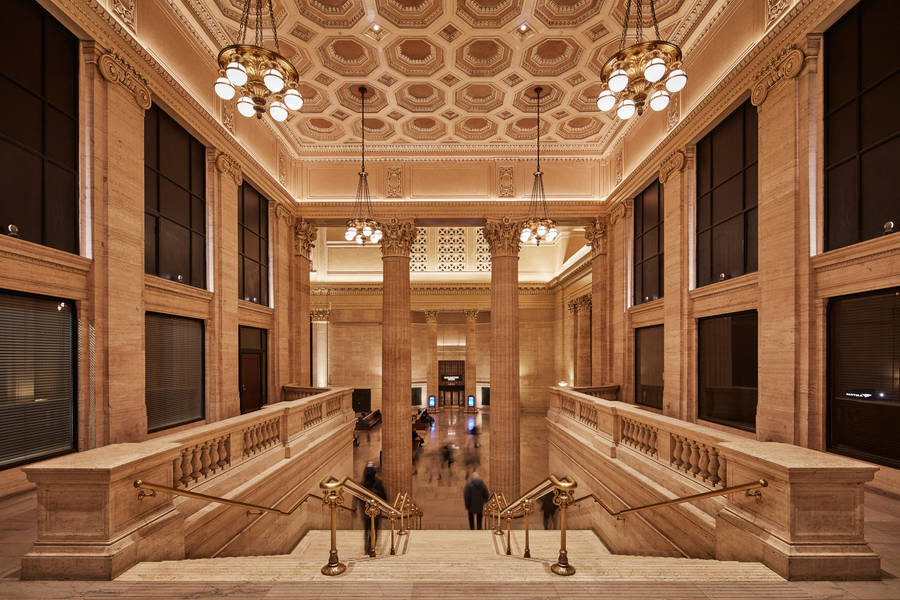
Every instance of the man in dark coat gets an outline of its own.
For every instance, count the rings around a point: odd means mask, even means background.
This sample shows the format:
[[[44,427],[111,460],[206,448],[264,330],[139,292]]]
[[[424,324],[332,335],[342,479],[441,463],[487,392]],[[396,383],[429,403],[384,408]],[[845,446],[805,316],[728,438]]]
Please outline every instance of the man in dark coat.
[[[477,519],[477,529],[482,529],[483,513],[483,507],[489,497],[488,489],[477,473],[473,473],[471,479],[464,489],[464,497],[465,505],[468,515],[468,521],[470,530],[474,530]]]
[[[386,501],[387,499],[386,492],[383,483],[377,475],[377,471],[374,462],[369,461],[364,469],[363,475],[362,486],[370,491],[377,496]],[[371,541],[371,524],[370,519],[363,510],[363,521],[365,533],[365,550],[370,556],[374,556],[374,547],[377,542],[377,538],[380,527],[380,515],[374,518],[376,539]]]

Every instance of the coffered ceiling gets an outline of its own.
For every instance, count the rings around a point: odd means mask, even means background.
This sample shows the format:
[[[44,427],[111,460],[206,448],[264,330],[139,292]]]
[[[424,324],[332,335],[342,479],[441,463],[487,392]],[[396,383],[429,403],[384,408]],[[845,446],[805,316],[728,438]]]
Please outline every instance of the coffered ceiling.
[[[279,127],[298,155],[344,153],[358,143],[361,123],[359,86],[364,83],[371,90],[367,96],[366,136],[376,144],[444,149],[475,144],[499,144],[497,151],[534,140],[537,126],[535,86],[542,86],[542,133],[549,152],[568,144],[591,145],[591,149],[602,153],[622,127],[612,113],[601,113],[596,107],[600,68],[619,45],[625,0],[273,0],[282,53],[294,63],[301,75],[305,106]],[[166,0],[170,8],[192,18],[206,34],[210,53],[234,40],[240,15],[242,0]],[[664,37],[683,44],[722,0],[656,0],[656,10]]]

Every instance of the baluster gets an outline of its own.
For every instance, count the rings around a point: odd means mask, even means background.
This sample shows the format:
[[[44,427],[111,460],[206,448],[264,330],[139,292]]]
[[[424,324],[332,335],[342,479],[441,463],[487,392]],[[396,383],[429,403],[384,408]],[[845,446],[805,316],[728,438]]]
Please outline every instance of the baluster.
[[[682,467],[681,465],[682,470],[686,472],[690,472],[691,463],[690,462],[690,452],[691,454],[690,446],[691,444],[689,439],[684,438],[682,454]]]
[[[718,466],[718,450],[714,447],[709,448],[709,461],[708,470],[710,475],[709,480],[710,484],[715,487],[719,484]]]
[[[680,469],[682,464],[681,456],[683,445],[681,437],[673,434],[672,436],[674,448],[673,448],[670,459],[670,463],[673,464],[676,469]]]
[[[210,473],[209,467],[211,463],[211,459],[209,451],[209,442],[202,443],[200,454],[200,472],[204,477],[208,477]]]
[[[199,480],[202,474],[201,469],[200,448],[196,446],[191,449],[192,459],[192,468],[191,477],[195,482]]]
[[[269,422],[269,428],[270,432],[269,439],[271,444],[274,445],[277,441],[278,436],[277,433],[278,430],[276,421],[273,420]]]
[[[641,452],[648,453],[650,448],[649,443],[649,439],[650,433],[649,428],[646,424],[641,424]]]
[[[229,449],[230,445],[228,442],[230,437],[224,436],[219,439],[219,454],[218,452],[219,459],[218,464],[219,468],[224,469],[225,465],[230,463]]]
[[[182,462],[182,458],[179,454],[179,456],[173,459],[173,487],[178,487],[183,473],[181,467]]]
[[[704,444],[700,444],[700,454],[698,466],[699,466],[699,473],[702,481],[707,482],[709,479],[709,475],[707,471],[707,468],[709,464],[709,451],[708,447]]]
[[[700,471],[699,466],[699,450],[697,441],[691,440],[691,446],[690,463],[691,469],[690,471],[691,475],[696,477],[697,473]]]
[[[250,436],[249,429],[245,429],[243,432],[243,455],[248,456],[250,453]]]
[[[652,446],[651,451],[653,456],[658,456],[658,431],[656,428],[652,428],[651,445]]]
[[[190,483],[192,470],[191,461],[191,451],[188,449],[183,449],[181,457],[181,472],[182,474],[180,480],[184,488]]]
[[[211,473],[215,473],[218,469],[218,439],[214,439],[209,442],[209,457],[210,455],[209,469]]]
[[[727,486],[726,475],[726,459],[720,455],[717,473],[718,474],[719,482],[722,486]]]

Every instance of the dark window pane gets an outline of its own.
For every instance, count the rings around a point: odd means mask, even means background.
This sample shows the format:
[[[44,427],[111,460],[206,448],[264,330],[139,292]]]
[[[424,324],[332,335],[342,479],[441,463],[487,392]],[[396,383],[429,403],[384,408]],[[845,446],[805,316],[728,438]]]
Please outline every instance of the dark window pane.
[[[634,305],[641,304],[644,300],[643,283],[643,263],[635,264],[633,282],[634,296]]]
[[[76,209],[77,183],[76,175],[72,172],[61,168],[51,163],[45,163],[45,179],[44,244],[51,247],[73,253],[78,253],[76,233],[78,229]]]
[[[900,379],[897,374],[900,363],[900,287],[870,293],[829,299],[829,338],[828,450],[900,469],[900,438],[896,435],[900,424]]]
[[[875,143],[900,133],[900,115],[895,109],[896,103],[900,97],[900,73],[896,73],[894,76],[861,96],[860,103],[860,148],[865,149]],[[834,143],[840,143],[840,136],[836,133],[833,138],[829,138]],[[856,142],[855,137],[851,142]]]
[[[14,80],[18,84],[41,95],[42,66],[41,62],[42,54],[40,43],[42,36],[42,24],[46,14],[35,2],[27,0],[11,0],[3,3],[4,21],[16,25],[6,27],[4,33],[8,49],[16,49],[16,51],[8,55],[10,59],[2,61],[2,73]],[[14,106],[8,97],[2,96],[9,106]]]
[[[260,198],[256,191],[248,185],[245,189],[244,200],[244,217],[243,226],[256,233],[259,233],[259,210]]]
[[[857,196],[858,192],[857,173],[857,162],[853,160],[826,172],[826,199],[828,247],[832,249],[854,243],[859,240],[859,222]]]
[[[643,256],[648,258],[657,254],[658,252],[658,237],[659,229],[654,229],[645,233],[642,238]]]
[[[190,163],[191,169],[191,188],[192,193],[198,196],[205,196],[205,168],[206,164],[205,157],[205,147],[196,140],[191,139],[191,159]]]
[[[159,169],[161,173],[185,189],[190,189],[190,168],[191,164],[190,147],[190,139],[186,131],[167,115],[160,113],[159,132],[159,155],[160,165]]]
[[[196,287],[205,287],[205,261],[206,255],[205,240],[205,236],[195,233],[191,235],[192,244],[191,251],[191,279],[190,284]]]
[[[745,104],[743,108],[744,116],[744,144],[745,150],[744,165],[748,165],[754,163],[758,160],[758,117],[757,108],[751,105]]]
[[[181,282],[186,283],[190,282],[190,234],[188,229],[164,219],[160,219],[159,226],[159,276],[178,282],[178,275],[182,277]]]
[[[714,189],[712,197],[713,224],[718,224],[730,218],[739,213],[743,210],[743,179],[741,173]]]
[[[858,67],[857,10],[853,9],[826,32],[825,41],[827,69],[826,78],[826,105],[835,108],[852,99],[857,94]]]
[[[162,176],[159,181],[159,210],[161,214],[178,223],[184,226],[190,226],[190,217],[191,203],[189,193],[184,189],[176,185],[166,178]]]
[[[886,76],[897,71],[898,65],[896,44],[900,33],[900,7],[895,0],[872,0],[859,3],[861,38],[859,64],[861,68],[860,79],[861,88],[866,89]]]
[[[861,155],[861,185],[862,210],[861,219],[862,239],[870,239],[882,235],[884,223],[890,220],[900,224],[900,167],[900,136]]]
[[[244,267],[244,288],[245,300],[258,303],[260,294],[259,291],[259,269],[256,263],[245,258],[243,259]]]
[[[268,291],[268,271],[266,266],[262,265],[259,268],[260,292],[259,303],[267,306],[269,302]]]
[[[145,214],[145,225],[144,229],[145,249],[145,273],[152,274],[158,274],[156,258],[156,246],[158,237],[157,228],[157,218],[149,214]]]
[[[712,185],[717,186],[736,174],[743,168],[743,122],[742,111],[739,109],[730,115],[718,126],[712,131],[712,150],[713,154]]]
[[[699,196],[706,193],[711,189],[711,154],[710,149],[711,139],[708,135],[697,144],[697,192]]]
[[[643,198],[642,207],[643,205],[643,229],[645,232],[652,227],[659,223],[660,219],[658,191],[658,186],[655,183],[646,189],[642,194]]]
[[[644,262],[643,267],[643,283],[642,287],[645,300],[650,301],[657,299],[661,296],[661,291],[659,285],[659,277],[660,261],[658,255]]]
[[[159,109],[155,106],[151,106],[151,108],[145,112],[144,129],[144,161],[146,166],[158,171],[158,148],[159,138],[158,131]]]
[[[46,114],[46,126],[44,132],[45,156],[73,170],[77,168],[75,151],[77,146],[76,129],[76,123],[72,118],[51,107],[47,107]]]
[[[745,272],[750,273],[758,270],[758,218],[757,209],[755,208],[746,213],[745,222],[746,238],[746,263]]]
[[[635,403],[662,409],[663,393],[664,337],[663,325],[635,329]]]
[[[729,278],[743,274],[744,261],[743,256],[744,243],[743,242],[744,230],[743,215],[733,218],[718,226],[713,231],[713,280],[720,280],[722,272]]]
[[[755,432],[757,397],[757,374],[758,332],[756,311],[699,319],[698,324],[698,416],[702,419]]]
[[[43,129],[42,114],[43,105],[40,98],[0,76],[0,93],[9,107],[15,107],[14,111],[9,109],[0,112],[0,135],[11,139],[38,153],[42,151],[42,133]],[[3,61],[7,63],[16,61]]]
[[[244,255],[256,261],[259,261],[259,252],[258,237],[249,230],[243,230],[244,250]]]
[[[711,283],[711,239],[712,235],[710,231],[699,233],[697,240],[697,270],[696,274],[697,280],[697,286],[702,286]]]
[[[268,200],[263,196],[248,182],[244,182],[239,193],[239,263],[241,264],[239,278],[239,298],[264,305],[268,305],[268,212]]]
[[[709,194],[698,198],[698,207],[697,224],[698,232],[709,228],[711,224],[711,204],[712,198],[711,194]]]
[[[76,62],[78,55],[78,46],[76,38],[55,20],[47,18],[45,22],[45,50],[44,57],[46,73],[51,76],[45,76],[45,93],[48,101],[71,117],[75,117],[77,113],[77,85],[72,85],[77,79],[77,69]]]
[[[830,115],[827,119],[827,127],[829,132],[827,154],[828,164],[834,164],[842,160],[853,156],[857,151],[857,145],[858,108],[856,102],[852,102]]]
[[[749,167],[748,167],[744,174],[744,208],[749,209],[757,206],[758,202],[758,166],[755,164]]]
[[[145,211],[158,211],[159,194],[158,189],[158,181],[159,177],[156,172],[145,166]]]
[[[201,232],[205,232],[205,216],[204,212],[205,208],[204,202],[202,197],[195,196],[191,196],[191,227],[194,231]]]
[[[37,243],[42,243],[43,200],[43,171],[40,157],[0,139],[0,165],[3,175],[0,180],[0,229],[6,233],[9,224],[16,224],[22,238]]]

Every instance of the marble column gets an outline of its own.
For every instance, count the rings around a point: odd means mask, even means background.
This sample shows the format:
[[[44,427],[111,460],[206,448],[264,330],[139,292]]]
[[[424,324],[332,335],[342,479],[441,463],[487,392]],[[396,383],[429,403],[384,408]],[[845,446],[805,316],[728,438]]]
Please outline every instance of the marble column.
[[[597,217],[585,227],[585,236],[591,248],[591,270],[592,268],[590,334],[591,338],[590,375],[591,385],[597,386],[612,382],[609,368],[609,356],[611,351],[610,332],[608,321],[610,300],[608,292],[607,240],[608,220],[604,217]]]
[[[411,491],[412,452],[410,410],[411,376],[410,270],[410,247],[416,235],[416,228],[413,221],[393,218],[388,222],[382,224],[383,237],[381,242],[383,266],[382,381],[382,470],[389,499],[393,499],[398,492]]]
[[[321,308],[310,309],[310,320],[312,324],[313,381],[312,385],[315,387],[328,387],[328,327],[331,313],[331,309],[326,307],[319,307]]]
[[[437,319],[438,311],[434,310],[424,310],[427,325],[428,335],[427,346],[425,355],[427,363],[426,376],[426,398],[432,395],[435,397],[436,407],[440,407],[438,357],[437,345],[438,343],[438,324]],[[426,401],[426,408],[428,404]]]
[[[490,489],[504,494],[510,501],[520,494],[520,446],[519,413],[520,409],[518,287],[518,257],[520,242],[521,223],[505,218],[501,220],[485,220],[484,233],[491,252],[491,351]]]
[[[211,318],[207,325],[210,339],[218,341],[210,347],[214,363],[209,370],[211,389],[208,417],[209,421],[216,421],[240,415],[239,366],[239,342],[238,329],[235,325],[238,321],[238,275],[239,271],[238,240],[238,198],[243,181],[241,168],[234,158],[213,148],[207,148],[207,155],[207,213],[211,222],[212,242],[211,269],[215,276],[216,293],[213,299]]]
[[[468,407],[468,396],[475,396],[477,399],[477,383],[476,379],[477,375],[477,322],[478,310],[466,310],[466,333],[465,342],[466,346],[465,363],[465,405],[467,410],[475,411]]]
[[[590,294],[586,294],[577,298],[569,304],[574,316],[574,386],[579,387],[590,387],[592,383],[592,333],[591,326],[592,318],[591,313],[592,303]]]
[[[310,280],[311,252],[317,236],[317,229],[308,221],[298,217],[294,223],[294,257],[291,263],[292,295],[293,308],[291,316],[292,332],[291,381],[304,386],[312,385],[310,367]]]

